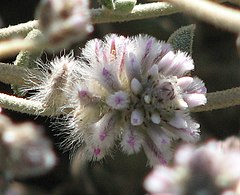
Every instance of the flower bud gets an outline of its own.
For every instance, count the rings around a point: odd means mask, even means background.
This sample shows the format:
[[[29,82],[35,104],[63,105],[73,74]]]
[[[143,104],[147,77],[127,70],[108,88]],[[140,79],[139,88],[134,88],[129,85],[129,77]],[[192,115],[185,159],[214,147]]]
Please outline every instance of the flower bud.
[[[90,14],[88,6],[88,0],[42,0],[37,10],[36,14],[39,21],[39,25],[41,30],[45,36],[46,40],[50,46],[55,49],[59,49],[62,48],[67,47],[74,42],[78,41],[84,38],[88,33],[92,32],[93,28],[90,22]]]
[[[17,125],[13,124],[9,119],[4,116],[0,115],[0,159],[1,157],[0,171],[3,172],[6,177],[11,178],[24,178],[38,175],[43,174],[48,171],[55,166],[56,162],[56,157],[53,150],[50,142],[47,138],[43,136],[43,133],[40,128],[35,126],[31,123],[25,123]]]

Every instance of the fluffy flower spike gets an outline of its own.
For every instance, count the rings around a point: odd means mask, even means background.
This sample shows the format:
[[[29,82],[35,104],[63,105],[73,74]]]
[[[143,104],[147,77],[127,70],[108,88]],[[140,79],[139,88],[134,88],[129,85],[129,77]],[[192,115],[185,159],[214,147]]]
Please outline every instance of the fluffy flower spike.
[[[45,64],[39,61],[38,63],[41,74],[36,76],[37,75],[29,75],[28,82],[33,82],[31,83],[35,86],[29,90],[34,90],[38,91],[34,95],[30,97],[31,100],[40,101],[46,109],[51,110],[52,114],[55,115],[61,113],[66,106],[67,99],[70,92],[72,90],[73,84],[78,75],[76,68],[77,62],[73,57],[72,52],[71,54],[57,58],[53,61],[47,64]]]
[[[83,50],[79,68],[79,71],[82,76],[81,80],[71,93],[80,94],[74,100],[76,103],[71,117],[75,126],[74,130],[69,133],[68,143],[77,142],[76,147],[80,145],[85,145],[84,149],[88,159],[92,159],[99,160],[110,153],[116,140],[119,138],[123,152],[130,154],[137,152],[143,147],[150,161],[150,165],[159,164],[166,164],[171,157],[172,152],[171,148],[174,141],[179,138],[184,140],[193,142],[198,140],[199,134],[199,125],[193,121],[189,115],[189,108],[205,104],[206,100],[205,94],[206,90],[203,82],[199,78],[189,76],[189,72],[193,70],[194,66],[192,58],[185,53],[180,51],[174,52],[170,45],[159,41],[152,37],[144,35],[140,35],[135,37],[125,37],[114,34],[110,34],[104,38],[104,40],[95,39],[88,42]]]

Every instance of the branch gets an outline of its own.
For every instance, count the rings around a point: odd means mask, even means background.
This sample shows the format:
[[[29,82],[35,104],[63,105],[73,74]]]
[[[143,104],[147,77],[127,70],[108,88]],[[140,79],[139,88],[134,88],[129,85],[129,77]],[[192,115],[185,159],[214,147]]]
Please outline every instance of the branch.
[[[235,106],[240,105],[240,87],[235,87],[237,88],[228,89],[223,91],[219,91],[210,93],[207,94],[207,104],[202,106],[201,106],[191,109],[191,112],[199,112],[208,111],[225,108]]]
[[[216,3],[205,0],[166,0],[167,2],[172,3],[172,4],[188,14],[189,14],[201,20],[209,23],[234,33],[239,33],[240,31],[240,11],[220,5]]]
[[[23,98],[19,98],[14,96],[8,95],[1,93],[0,94],[0,107],[7,109],[8,109],[19,112],[24,113],[35,115],[49,116],[51,115],[51,111],[49,110],[45,110],[43,106],[40,102],[29,100]]]
[[[171,14],[177,12],[177,10],[167,3],[161,2],[156,3],[151,3],[140,5],[135,6],[130,14],[119,15],[119,13],[110,12],[109,10],[105,9],[92,9],[91,13],[92,17],[92,22],[97,23],[116,22],[127,21],[139,19],[148,18]],[[44,43],[44,41],[40,39],[41,40],[35,40],[17,39],[13,39],[13,40],[1,42],[0,45],[0,58],[4,58],[16,54],[20,51],[25,50],[31,50],[31,52],[37,51],[47,47],[49,43]],[[0,33],[3,33],[3,37],[12,36],[20,30],[20,27],[24,29],[24,34],[28,28],[29,31],[38,26],[38,21],[34,21],[30,22],[31,25],[28,23],[17,25],[16,28],[12,27],[11,26],[12,34],[10,33],[8,28],[2,29]]]
[[[31,21],[24,23],[13,26],[8,26],[10,27],[0,29],[0,40],[1,40],[13,37],[14,36],[21,37],[25,37],[28,33],[30,31],[35,28],[38,28],[38,21],[36,20],[32,21]]]
[[[158,2],[156,3],[151,3],[136,5],[133,9],[131,13],[122,15],[118,13],[114,13],[114,11],[109,11],[106,9],[92,9],[91,14],[92,18],[92,22],[95,24],[103,23],[122,22],[134,20],[137,20],[150,18],[162,16],[169,15],[176,13],[180,10],[167,3],[163,2]]]
[[[133,9],[131,13],[127,14],[119,14],[118,12],[110,11],[104,8],[96,9],[92,9],[91,12],[92,23],[98,24],[99,23],[122,22],[126,21],[137,20],[155,17],[168,15],[179,12],[179,7],[180,8],[204,20],[229,30],[233,32],[240,32],[240,14],[235,10],[221,6],[215,3],[204,1],[180,0],[182,1],[174,0],[166,0],[178,6],[175,7],[168,3],[164,2],[151,3],[136,5]],[[45,48],[49,45],[41,41],[35,42],[36,41],[17,40],[3,43],[0,44],[0,58],[7,57],[17,53],[22,50],[29,50],[36,51]],[[30,22],[6,28],[0,30],[0,39],[9,37],[21,34],[25,34],[33,29],[38,27],[38,22],[39,21],[35,20]],[[217,0],[220,2],[225,2],[222,0]]]
[[[71,112],[73,110],[71,109],[66,109],[63,111],[55,113],[57,112],[51,107],[50,107],[41,103],[42,102],[30,100],[27,99],[1,93],[0,94],[0,108],[3,108],[18,112],[32,115],[43,116],[54,117],[61,115],[65,115]]]
[[[40,73],[39,71],[31,69],[29,69],[22,67],[9,64],[1,63],[0,64],[0,82],[2,82],[8,84],[24,85],[26,83],[26,79],[29,74],[32,75],[39,75]]]
[[[4,41],[0,42],[0,59],[3,58],[9,57],[20,52],[20,51],[31,50],[31,52],[35,52],[43,50],[47,45],[48,44],[43,41],[36,40],[18,39],[11,39],[13,40]]]
[[[167,3],[163,2],[158,2],[154,3],[151,3],[136,5],[132,11],[132,12],[126,15],[120,15],[119,13],[115,13],[103,8],[96,9],[92,9],[91,11],[92,23],[95,24],[101,23],[120,22],[126,21],[137,20],[162,16],[169,15],[176,13],[180,11],[179,9]],[[29,31],[30,32],[33,28],[38,28],[38,22],[37,20],[33,20],[26,23],[19,24],[14,26],[8,26],[10,27],[0,29],[0,40],[6,39],[15,36],[20,36],[25,37]],[[214,0],[220,3],[226,2],[230,2],[234,1],[239,2],[239,0]],[[181,2],[181,5],[183,1],[174,0],[177,2]],[[187,2],[195,2],[191,0],[190,0]]]
[[[140,19],[156,17],[160,16],[169,15],[178,12],[178,10],[171,5],[167,3],[163,2],[159,2],[155,3],[151,3],[139,5],[136,5],[132,11],[132,12],[126,15],[120,15],[119,13],[115,13],[103,8],[96,9],[92,9],[91,11],[92,23],[95,24],[103,23],[118,22],[128,21]],[[0,40],[8,38],[14,36],[18,35],[25,36],[30,31],[35,28],[38,28],[38,20],[34,20],[26,23],[19,24],[14,26],[11,26],[6,28],[0,29]]]

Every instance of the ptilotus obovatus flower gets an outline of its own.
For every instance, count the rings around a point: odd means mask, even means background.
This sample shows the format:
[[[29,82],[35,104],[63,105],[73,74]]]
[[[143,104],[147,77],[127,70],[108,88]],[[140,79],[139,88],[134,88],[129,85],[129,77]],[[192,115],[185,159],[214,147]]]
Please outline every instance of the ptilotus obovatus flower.
[[[88,160],[99,160],[111,152],[116,141],[120,139],[120,145],[123,151],[128,154],[137,153],[143,148],[149,160],[151,165],[158,164],[165,164],[170,160],[172,155],[171,148],[175,140],[180,139],[193,142],[199,139],[199,124],[193,121],[189,115],[189,108],[205,104],[206,100],[205,94],[206,90],[203,82],[199,78],[189,76],[189,72],[195,68],[191,57],[180,51],[173,51],[171,45],[158,41],[154,38],[149,36],[143,35],[132,37],[125,37],[112,34],[105,37],[103,41],[96,39],[89,41],[83,50],[79,70],[82,76],[76,87],[75,96],[76,107],[72,114],[72,121],[75,129],[69,132],[68,141],[72,147],[77,147],[81,145],[83,151]]]
[[[240,161],[240,140],[235,137],[230,137],[223,141],[212,140],[197,148],[191,144],[185,144],[178,149],[174,156],[174,161],[173,166],[156,166],[150,174],[146,178],[144,182],[144,186],[149,195],[158,195],[162,194],[175,195],[198,194],[202,194],[235,195],[240,195],[240,169],[239,165]]]

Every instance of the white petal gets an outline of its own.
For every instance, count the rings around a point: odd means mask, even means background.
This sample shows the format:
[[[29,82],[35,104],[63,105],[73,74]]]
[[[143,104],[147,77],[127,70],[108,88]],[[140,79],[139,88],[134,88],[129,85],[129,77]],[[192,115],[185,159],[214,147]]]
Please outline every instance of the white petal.
[[[172,118],[169,123],[170,124],[175,127],[180,129],[183,128],[184,129],[188,127],[187,122],[183,117],[179,116],[176,116]]]
[[[126,154],[131,154],[139,152],[142,146],[143,141],[143,137],[139,132],[137,127],[130,126],[125,128],[123,134],[121,144],[123,152],[128,153]]]
[[[159,72],[160,71],[164,72],[172,62],[172,59],[173,61],[175,55],[173,51],[170,51],[164,56],[163,57],[158,64],[159,68]]]
[[[182,77],[178,79],[177,84],[179,86],[183,89],[182,90],[186,89],[193,81],[193,78],[191,77]]]
[[[136,95],[140,94],[142,90],[142,86],[138,79],[134,78],[131,80],[131,88],[132,92]]]
[[[114,143],[116,131],[115,127],[116,121],[115,115],[111,113],[107,113],[109,114],[105,114],[99,121],[92,125],[90,129],[88,131],[88,137],[85,138],[86,144],[93,147],[94,146],[101,146],[101,148],[106,149],[110,148]]]
[[[144,102],[148,104],[151,102],[151,96],[149,95],[145,95],[144,98]]]
[[[159,65],[155,64],[149,69],[151,70],[148,70],[148,75],[150,75],[154,77],[154,76],[158,75],[158,66]]]
[[[183,99],[179,98],[177,100],[179,108],[181,109],[185,109],[188,108],[188,105]]]
[[[128,58],[126,62],[126,73],[129,80],[132,80],[134,78],[140,79],[140,68],[141,70],[140,62],[138,58],[134,53],[130,52]]]
[[[153,112],[151,115],[151,121],[156,124],[160,124],[161,120],[160,116],[158,112]]]
[[[132,111],[131,116],[131,123],[133,126],[137,126],[142,124],[144,120],[144,115],[143,111],[139,109],[136,109]]]
[[[203,94],[199,94],[196,93],[192,94],[187,94],[183,96],[183,98],[187,103],[190,108],[197,106],[204,105],[207,101],[206,96]]]
[[[129,102],[130,102],[129,97],[127,93],[123,91],[119,91],[107,97],[106,102],[109,106],[115,109],[120,110],[128,108]]]

